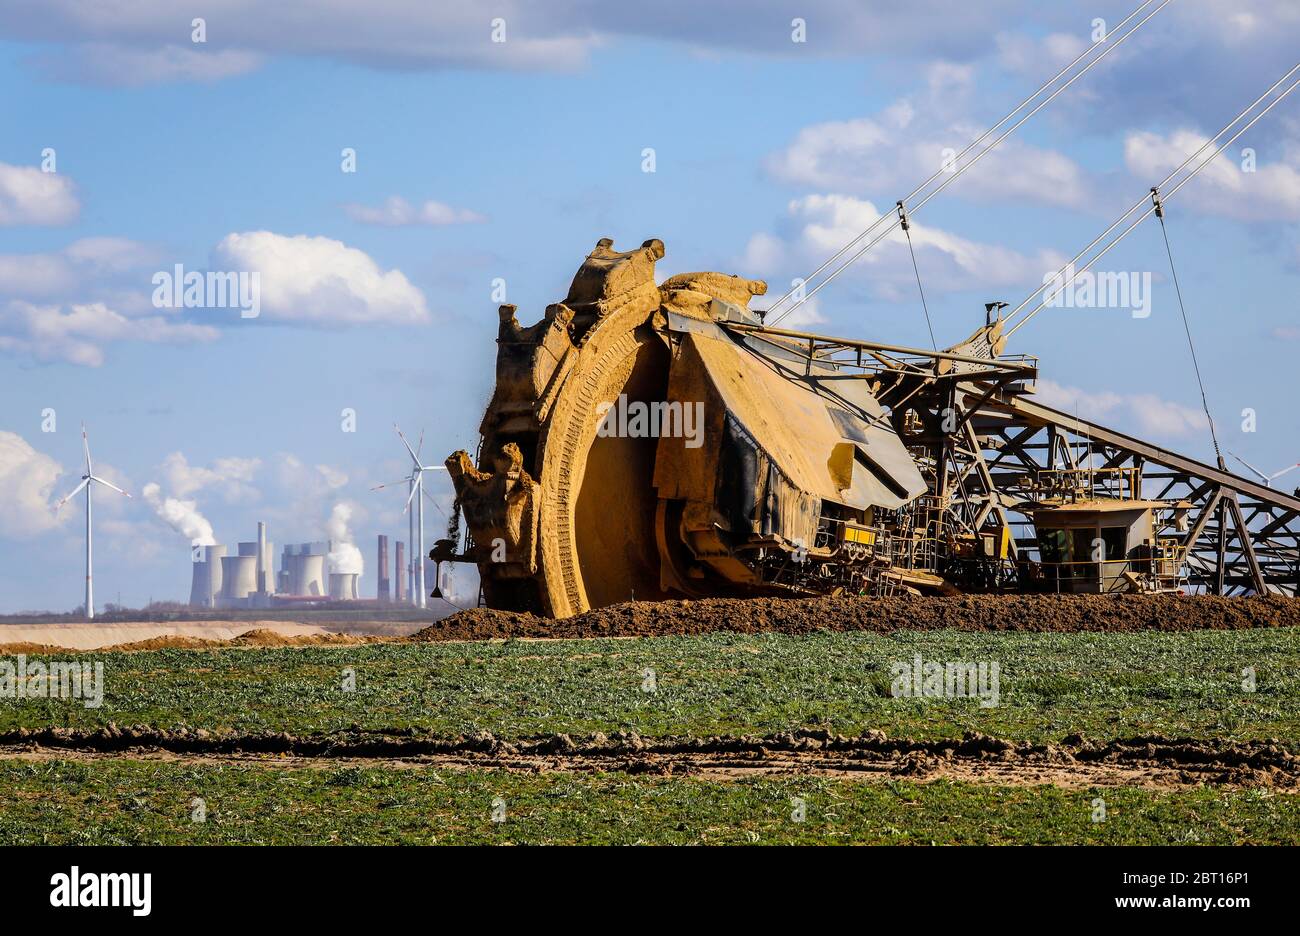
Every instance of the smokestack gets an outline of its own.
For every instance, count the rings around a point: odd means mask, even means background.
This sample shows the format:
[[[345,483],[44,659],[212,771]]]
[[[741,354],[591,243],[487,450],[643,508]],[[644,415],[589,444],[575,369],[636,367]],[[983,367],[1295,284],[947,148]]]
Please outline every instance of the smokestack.
[[[405,567],[405,544],[401,541],[397,541],[395,549],[395,561],[397,574],[396,583],[396,601],[403,604],[407,599]]]
[[[259,595],[266,595],[270,589],[271,582],[267,573],[268,546],[266,536],[266,522],[257,521],[257,559],[256,590]]]
[[[378,535],[377,599],[382,602],[390,602],[390,585],[388,555],[388,537],[384,535]]]

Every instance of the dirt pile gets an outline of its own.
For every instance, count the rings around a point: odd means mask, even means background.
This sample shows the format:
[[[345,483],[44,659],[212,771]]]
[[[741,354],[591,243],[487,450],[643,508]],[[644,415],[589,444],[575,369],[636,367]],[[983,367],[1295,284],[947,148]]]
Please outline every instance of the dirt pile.
[[[968,595],[948,597],[837,598],[795,599],[710,599],[687,601],[625,603],[590,611],[562,620],[479,608],[462,611],[412,635],[411,641],[474,640],[517,637],[554,638],[632,637],[729,631],[746,633],[773,632],[798,635],[822,630],[887,632],[905,629],[952,629],[990,631],[1177,631],[1300,626],[1300,600],[1275,596],[1256,598],[1225,598],[1209,596]]]

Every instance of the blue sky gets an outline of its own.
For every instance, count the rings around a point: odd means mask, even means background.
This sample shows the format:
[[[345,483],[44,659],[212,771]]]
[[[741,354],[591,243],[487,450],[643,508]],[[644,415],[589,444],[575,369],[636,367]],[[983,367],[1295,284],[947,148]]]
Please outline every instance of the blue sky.
[[[10,505],[0,512],[0,611],[72,608],[81,601],[81,504],[51,510],[80,474],[79,422],[87,422],[97,467],[136,496],[131,502],[96,497],[97,600],[134,604],[189,595],[189,539],[163,517],[168,497],[205,518],[219,543],[249,539],[263,517],[276,544],[323,538],[339,503],[366,561],[361,592],[372,595],[374,534],[406,538],[401,494],[368,490],[404,472],[396,421],[437,461],[473,443],[493,379],[496,277],[527,323],[562,296],[583,255],[604,235],[624,249],[656,236],[668,245],[661,274],[711,268],[769,280],[774,296],[934,170],[943,145],[959,149],[1087,44],[1095,16],[1116,24],[1138,2],[1036,5],[996,0],[971,11],[966,4],[658,4],[653,11],[559,2],[545,12],[527,5],[382,4],[361,21],[348,5],[283,3],[273,20],[238,2],[205,3],[207,43],[191,42],[190,14],[143,2],[132,17],[101,18],[92,3],[0,4],[0,482]],[[957,343],[982,322],[986,299],[1020,300],[1164,172],[1295,63],[1300,14],[1283,2],[1178,1],[915,218],[919,261],[940,343]],[[1296,297],[1300,211],[1300,94],[1282,104],[1170,204],[1168,225],[1224,446],[1269,472],[1300,459],[1294,364],[1300,344]],[[1045,399],[1202,458],[1210,448],[1158,230],[1150,221],[1106,258],[1104,269],[1153,274],[1152,317],[1138,321],[1122,310],[1047,310],[1016,335],[1010,350],[1040,356]],[[822,332],[921,346],[929,343],[905,249],[892,243],[824,290],[801,323]],[[263,315],[244,321],[232,310],[156,310],[148,301],[156,271],[226,269],[234,259],[264,271]],[[404,224],[373,223],[387,199],[402,199]],[[1238,149],[1255,149],[1258,171],[1242,173]],[[794,16],[807,20],[807,43],[789,41]],[[46,147],[55,150],[58,171],[37,176]],[[506,19],[506,43],[489,41],[494,16]],[[357,411],[357,432],[340,431],[342,409]],[[1241,432],[1241,410],[1257,411],[1257,432]],[[356,150],[357,172],[340,171],[342,149]],[[56,410],[57,432],[41,431],[45,409]],[[441,477],[430,484],[445,508],[450,490]],[[644,148],[655,149],[655,172],[642,172]],[[427,510],[429,539],[445,521]]]

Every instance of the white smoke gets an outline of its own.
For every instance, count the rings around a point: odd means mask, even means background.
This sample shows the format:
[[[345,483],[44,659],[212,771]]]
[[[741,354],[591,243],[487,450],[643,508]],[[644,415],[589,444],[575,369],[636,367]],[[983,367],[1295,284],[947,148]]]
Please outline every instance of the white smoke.
[[[151,481],[143,487],[142,492],[145,501],[152,507],[156,514],[174,530],[190,540],[192,546],[216,545],[212,525],[198,510],[196,501],[162,496],[160,485]]]
[[[350,524],[354,508],[350,502],[339,502],[334,505],[326,525],[327,532],[332,548],[328,558],[331,571],[339,574],[354,573],[360,575],[363,571],[364,561],[361,551],[354,543]]]

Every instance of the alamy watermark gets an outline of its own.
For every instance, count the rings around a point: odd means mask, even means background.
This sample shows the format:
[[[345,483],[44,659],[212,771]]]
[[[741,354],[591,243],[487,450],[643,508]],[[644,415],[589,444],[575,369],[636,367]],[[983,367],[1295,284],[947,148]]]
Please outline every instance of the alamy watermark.
[[[154,274],[150,281],[155,288],[151,298],[154,308],[172,308],[239,309],[242,318],[257,318],[260,313],[260,271],[185,271],[183,264],[175,264],[173,271],[160,271]]]
[[[596,409],[601,420],[598,430],[599,437],[640,438],[682,437],[686,448],[699,448],[703,443],[704,402],[658,401],[648,403],[641,401],[629,401],[626,394],[621,394],[615,402],[601,402]]]
[[[898,661],[891,664],[891,696],[895,698],[977,698],[982,709],[996,707],[1000,701],[1000,665],[995,661],[925,661],[919,653],[911,661]]]
[[[1061,271],[1043,275],[1045,290],[1043,305],[1049,308],[1101,308],[1130,309],[1134,319],[1144,319],[1151,315],[1151,272],[1130,271],[1077,272],[1072,262]]]
[[[0,660],[0,699],[80,699],[87,709],[102,707],[104,692],[104,665],[102,661],[91,663],[87,661],[29,661],[26,655],[19,654],[15,660]]]

